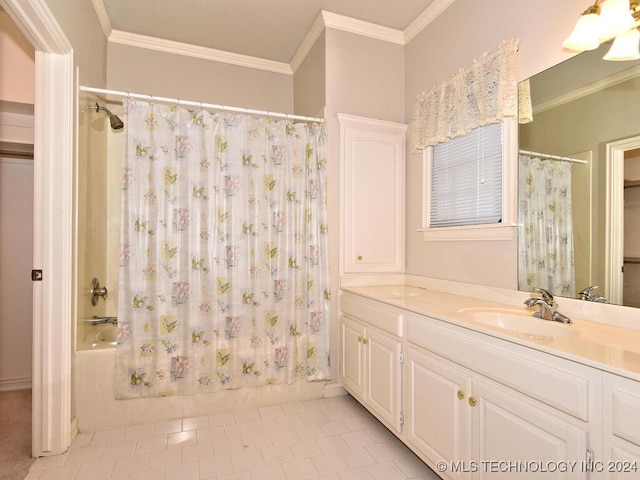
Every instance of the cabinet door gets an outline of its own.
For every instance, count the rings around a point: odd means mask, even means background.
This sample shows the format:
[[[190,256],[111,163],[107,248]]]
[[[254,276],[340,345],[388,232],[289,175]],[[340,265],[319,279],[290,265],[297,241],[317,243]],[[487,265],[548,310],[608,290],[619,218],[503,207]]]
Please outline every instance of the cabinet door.
[[[570,420],[561,413],[539,402],[498,384],[484,380],[474,380],[473,395],[470,400],[472,415],[472,457],[485,462],[478,464],[478,479],[504,479],[506,474],[510,480],[515,479],[588,479],[585,464],[589,437],[586,425],[582,427],[576,419]],[[561,465],[572,465],[574,468],[567,468],[565,473],[559,470]]]
[[[365,326],[341,315],[340,330],[340,378],[343,385],[349,392],[358,397],[364,398],[365,367],[364,363],[365,359],[364,350]]]
[[[605,478],[618,479],[640,478],[640,382],[606,373],[604,379],[603,420],[604,442],[604,458],[595,460],[602,460],[602,464],[595,464],[596,470],[606,470]]]
[[[402,370],[400,359],[402,345],[400,341],[389,335],[378,331],[373,328],[367,328],[365,341],[366,363],[365,402],[378,414],[380,418],[400,432],[402,427],[400,422],[401,406],[401,378]]]
[[[415,447],[429,462],[432,469],[437,461],[445,461],[449,467],[454,462],[461,468],[447,468],[446,472],[441,474],[453,479],[468,479],[470,474],[467,470],[470,449],[469,408],[467,401],[470,389],[470,378],[464,369],[443,358],[429,352],[409,346],[407,350],[407,396],[405,418],[405,431],[409,443]]]
[[[342,240],[343,250],[342,261],[344,273],[388,272],[401,273],[404,267],[404,150],[406,125],[340,114],[341,148],[343,209],[342,214]]]

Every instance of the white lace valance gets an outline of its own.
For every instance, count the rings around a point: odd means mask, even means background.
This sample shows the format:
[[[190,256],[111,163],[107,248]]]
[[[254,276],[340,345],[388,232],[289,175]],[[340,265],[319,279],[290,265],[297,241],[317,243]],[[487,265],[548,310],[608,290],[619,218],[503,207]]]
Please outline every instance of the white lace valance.
[[[496,50],[484,53],[470,68],[460,70],[450,79],[429,91],[418,96],[415,107],[413,123],[413,154],[427,147],[470,132],[474,128],[497,122],[509,117],[518,116],[518,85],[516,71],[516,55],[518,48],[518,40],[503,41]]]

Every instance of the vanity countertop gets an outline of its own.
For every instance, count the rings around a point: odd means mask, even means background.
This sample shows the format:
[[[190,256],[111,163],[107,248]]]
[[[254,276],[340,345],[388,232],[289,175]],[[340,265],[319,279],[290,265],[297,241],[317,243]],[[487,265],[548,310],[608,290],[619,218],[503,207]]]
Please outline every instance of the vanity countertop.
[[[523,307],[516,307],[485,300],[406,285],[378,285],[374,286],[343,286],[341,291],[351,293],[469,329],[515,343],[636,380],[640,381],[640,331],[587,320],[572,316],[573,323],[569,325],[558,324],[559,329],[570,330],[565,334],[531,334],[488,325],[475,320],[469,312],[485,309],[495,309],[499,311],[531,314],[536,310]],[[530,322],[543,322],[558,323],[531,317]]]

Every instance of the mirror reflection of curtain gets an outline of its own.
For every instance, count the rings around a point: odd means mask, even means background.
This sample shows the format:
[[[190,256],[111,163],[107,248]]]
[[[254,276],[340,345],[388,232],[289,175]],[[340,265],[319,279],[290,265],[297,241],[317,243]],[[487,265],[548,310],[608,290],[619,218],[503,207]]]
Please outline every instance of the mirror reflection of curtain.
[[[558,295],[574,297],[575,291],[573,229],[571,198],[571,164],[563,161],[545,160],[522,154],[519,159],[519,222],[520,226],[519,243],[520,266],[519,273],[519,289],[531,291],[534,286],[547,289]]]
[[[330,379],[329,349],[329,310],[330,298],[327,243],[325,125],[296,123],[224,113],[190,112],[182,108],[125,101],[126,140],[123,171],[123,196],[116,374],[116,397],[125,398],[190,394],[250,386]]]

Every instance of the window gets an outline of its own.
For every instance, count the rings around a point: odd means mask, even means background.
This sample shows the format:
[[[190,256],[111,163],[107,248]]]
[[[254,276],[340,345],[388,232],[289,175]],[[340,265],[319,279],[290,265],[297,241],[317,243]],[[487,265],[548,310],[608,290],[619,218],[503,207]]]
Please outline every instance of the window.
[[[516,168],[509,166],[505,159],[509,157],[510,122],[506,121],[473,129],[470,133],[430,147],[425,151],[424,218],[423,231],[426,240],[451,240],[460,239],[460,231],[465,232],[469,239],[484,237],[495,239],[503,238],[503,232],[497,232],[500,227],[510,226],[510,209],[505,208],[510,191],[505,189],[505,179],[509,178],[508,173]],[[492,229],[478,235],[480,229]],[[468,235],[472,229],[476,233]],[[506,233],[510,238],[514,233]]]

